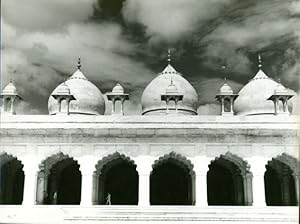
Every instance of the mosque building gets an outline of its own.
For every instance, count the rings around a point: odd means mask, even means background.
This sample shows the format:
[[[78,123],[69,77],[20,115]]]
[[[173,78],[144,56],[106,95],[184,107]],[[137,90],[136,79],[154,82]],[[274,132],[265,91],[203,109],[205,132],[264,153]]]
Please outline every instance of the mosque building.
[[[12,81],[1,92],[2,102],[0,152],[0,223],[158,223],[163,221],[169,223],[298,223],[299,185],[299,166],[298,153],[299,123],[296,116],[291,114],[292,107],[289,99],[294,96],[280,83],[273,80],[263,72],[261,60],[259,58],[258,73],[236,94],[225,80],[216,96],[221,108],[221,115],[197,115],[198,97],[196,90],[172,65],[170,58],[165,69],[154,78],[145,89],[141,97],[142,115],[124,115],[124,108],[130,97],[119,83],[109,93],[103,94],[82,72],[80,59],[73,75],[55,88],[49,97],[48,104],[49,115],[26,115],[18,114],[18,104],[22,99]],[[112,108],[111,115],[104,115],[106,106],[106,96]]]

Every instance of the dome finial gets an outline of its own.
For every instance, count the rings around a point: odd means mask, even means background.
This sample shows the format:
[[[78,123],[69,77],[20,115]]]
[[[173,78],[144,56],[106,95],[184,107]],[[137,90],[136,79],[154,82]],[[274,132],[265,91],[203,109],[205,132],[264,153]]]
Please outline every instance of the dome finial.
[[[77,67],[79,69],[81,69],[81,58],[80,57],[78,58]]]
[[[168,52],[168,59],[167,60],[169,65],[171,62],[171,51],[169,47]]]
[[[262,67],[262,63],[261,56],[262,55],[258,54],[258,68],[260,69]]]

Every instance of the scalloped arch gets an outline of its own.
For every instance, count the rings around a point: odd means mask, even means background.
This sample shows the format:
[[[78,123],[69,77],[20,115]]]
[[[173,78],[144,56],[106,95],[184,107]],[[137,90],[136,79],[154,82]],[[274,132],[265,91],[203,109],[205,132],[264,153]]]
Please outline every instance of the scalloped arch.
[[[15,156],[11,154],[9,154],[5,152],[1,152],[0,155],[0,163],[3,164],[4,164],[13,160],[19,161],[18,162],[18,163],[22,169],[24,166],[24,165],[21,160],[18,159],[17,156]]]
[[[116,151],[112,154],[108,155],[104,157],[100,160],[99,160],[95,166],[96,171],[95,171],[97,175],[100,175],[104,166],[110,164],[111,164],[111,166],[115,165],[115,161],[116,162],[119,160],[125,161],[132,165],[136,166],[135,161],[129,157]]]
[[[76,163],[79,167],[78,161],[68,155],[61,152],[57,152],[59,153],[51,154],[53,155],[49,156],[43,160],[41,162],[39,166],[40,170],[40,172],[46,172],[48,173],[54,165],[66,159],[70,159]]]
[[[154,162],[152,166],[152,173],[153,171],[156,167],[161,165],[171,159],[172,160],[178,163],[175,163],[180,166],[182,168],[188,170],[188,171],[191,175],[195,175],[195,173],[193,169],[194,166],[191,161],[184,156],[180,155],[182,154],[177,154],[177,153],[173,151],[160,157],[156,160]]]
[[[213,160],[211,162],[209,166],[218,161],[219,160],[223,159],[228,161],[234,164],[238,168],[241,173],[242,174],[251,173],[250,170],[250,166],[247,161],[246,161],[240,157],[228,151],[224,154],[223,154],[218,157],[217,157]]]
[[[289,155],[286,153],[282,153],[282,154],[272,158],[272,159],[268,161],[268,165],[271,166],[273,165],[271,164],[277,161],[278,161],[284,164],[290,168],[292,170],[293,174],[298,176],[300,171],[299,172],[300,166],[299,160],[298,160],[294,157]]]

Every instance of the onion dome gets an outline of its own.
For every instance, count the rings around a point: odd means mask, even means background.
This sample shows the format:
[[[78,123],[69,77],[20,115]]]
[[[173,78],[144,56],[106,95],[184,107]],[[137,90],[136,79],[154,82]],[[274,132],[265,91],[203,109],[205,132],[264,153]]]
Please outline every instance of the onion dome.
[[[13,81],[10,81],[10,83],[8,83],[2,91],[1,95],[18,95],[15,85],[11,82]]]
[[[71,94],[70,91],[69,87],[67,86],[65,82],[64,82],[56,88],[53,92],[52,95],[69,95]]]
[[[274,95],[290,95],[287,89],[280,83],[279,82],[274,91]]]
[[[100,90],[92,83],[87,79],[80,69],[81,69],[80,58],[78,61],[77,70],[70,78],[58,86],[52,93],[49,98],[48,102],[48,106],[49,114],[53,115],[59,112],[59,104],[52,95],[56,95],[59,92],[68,92],[73,95],[75,100],[70,101],[69,114],[76,114],[99,115],[103,115],[105,111],[105,103],[104,98]]]
[[[266,75],[262,70],[261,60],[259,55],[259,70],[255,76],[240,90],[239,95],[235,101],[234,110],[237,115],[249,115],[270,114],[274,114],[274,105],[272,101],[268,100],[269,97],[274,94],[274,90],[278,87],[278,83],[273,80]]]
[[[119,94],[124,94],[124,88],[118,83],[113,87],[112,92],[112,93]]]
[[[176,113],[181,114],[196,115],[197,113],[198,100],[198,96],[195,90],[191,84],[178,72],[174,68],[170,63],[170,57],[167,62],[169,62],[165,69],[154,78],[148,85],[145,89],[142,95],[141,101],[142,109],[142,115],[161,114],[166,114],[166,103],[160,99],[162,94],[163,96],[166,92],[166,87],[168,87],[171,79],[176,85],[175,87],[177,91],[183,95],[182,101],[178,102],[177,108],[178,112]],[[175,89],[172,85],[170,91]]]
[[[179,94],[178,90],[177,89],[177,88],[173,82],[172,78],[171,80],[171,83],[169,85],[166,90],[166,94],[170,94],[168,95],[173,94]]]
[[[223,85],[222,85],[219,91],[219,94],[217,95],[229,95],[233,94],[233,91],[231,87],[227,84],[226,79]]]
[[[107,93],[106,95],[108,99],[108,100],[112,100],[113,101],[118,99],[122,101],[124,100],[128,100],[129,98],[129,94],[125,94],[124,92],[124,88],[118,83],[113,87],[112,92]]]

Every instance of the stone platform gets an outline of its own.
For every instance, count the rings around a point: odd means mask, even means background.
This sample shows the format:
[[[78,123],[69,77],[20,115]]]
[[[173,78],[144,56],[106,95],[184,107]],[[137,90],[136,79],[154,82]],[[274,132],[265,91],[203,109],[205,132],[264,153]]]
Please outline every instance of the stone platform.
[[[268,224],[275,223],[286,224],[294,224],[299,223],[298,217],[299,207],[266,207],[262,208],[243,206],[211,206],[203,208],[192,206],[153,206],[149,207],[127,206],[94,206],[90,207],[74,206],[42,205],[44,206],[23,207],[25,206],[0,206],[0,223],[29,224],[55,224],[66,223],[70,224],[77,223],[88,224],[101,223],[105,224],[130,223],[137,223],[141,224],[148,223],[159,223],[163,222],[167,224],[176,223],[180,224],[197,223],[207,223],[212,224],[223,223],[232,223],[236,224],[243,223],[261,223]]]

